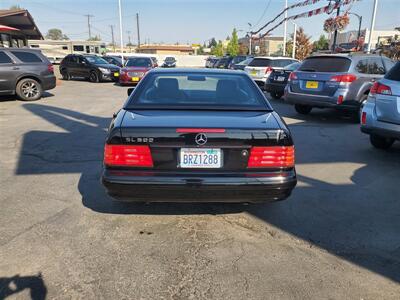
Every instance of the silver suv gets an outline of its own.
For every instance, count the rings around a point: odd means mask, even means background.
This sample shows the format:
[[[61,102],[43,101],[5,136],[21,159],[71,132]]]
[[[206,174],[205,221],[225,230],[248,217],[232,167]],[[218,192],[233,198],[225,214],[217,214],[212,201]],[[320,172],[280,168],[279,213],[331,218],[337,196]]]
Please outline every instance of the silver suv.
[[[372,145],[377,148],[384,149],[391,147],[395,140],[400,140],[400,62],[397,63],[385,76],[385,77],[374,84],[370,91],[367,101],[363,107],[361,119],[361,131],[370,135],[370,140]]]
[[[289,82],[285,89],[284,97],[287,102],[295,105],[296,111],[301,114],[307,114],[311,112],[312,108],[331,108],[344,109],[358,112],[357,116],[359,116],[362,105],[366,101],[369,92],[374,82],[382,78],[385,74],[394,64],[389,58],[377,55],[359,54],[326,54],[324,55],[316,55],[306,58],[296,72],[292,72],[289,78]]]

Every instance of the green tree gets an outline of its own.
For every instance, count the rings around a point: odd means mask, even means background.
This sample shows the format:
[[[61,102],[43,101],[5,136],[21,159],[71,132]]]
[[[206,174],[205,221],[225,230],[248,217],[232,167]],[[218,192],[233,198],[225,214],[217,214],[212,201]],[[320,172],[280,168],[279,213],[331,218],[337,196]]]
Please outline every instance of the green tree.
[[[209,45],[207,46],[210,48],[216,47],[217,45],[217,40],[216,42],[215,38],[212,38],[210,41]]]
[[[234,27],[232,34],[232,36],[227,46],[227,53],[231,56],[235,56],[239,54],[239,45],[237,31]]]
[[[53,29],[49,29],[45,37],[47,38],[45,39],[56,40],[69,40],[68,36],[64,35],[61,30],[56,28],[51,28]]]
[[[100,35],[97,35],[93,36],[90,38],[86,40],[88,41],[101,41],[101,39]]]
[[[211,49],[211,54],[218,56],[223,56],[224,54],[224,48],[221,40],[220,39],[216,46]]]
[[[321,35],[318,40],[313,43],[313,51],[325,50],[329,50],[329,42],[325,35]]]

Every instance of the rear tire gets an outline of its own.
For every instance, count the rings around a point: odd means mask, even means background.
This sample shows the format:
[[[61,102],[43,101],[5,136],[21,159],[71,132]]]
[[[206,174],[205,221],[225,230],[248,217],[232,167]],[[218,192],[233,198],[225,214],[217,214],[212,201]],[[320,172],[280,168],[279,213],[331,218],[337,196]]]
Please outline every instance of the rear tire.
[[[295,104],[295,110],[300,114],[306,115],[310,113],[312,109],[312,107],[307,105]]]
[[[370,137],[370,141],[372,145],[376,148],[385,150],[390,148],[394,142],[394,139],[371,134]]]
[[[282,98],[283,94],[284,93],[275,92],[271,92],[270,94],[272,98],[278,100]]]
[[[43,93],[43,89],[40,83],[37,81],[31,78],[27,78],[20,80],[17,84],[16,89],[16,93],[21,100],[28,101],[33,101],[37,100],[41,98]]]
[[[89,81],[93,83],[97,83],[99,82],[99,78],[98,74],[94,71],[92,71],[90,72]]]
[[[62,79],[67,81],[71,80],[71,76],[67,70],[65,69],[64,69],[61,71]]]

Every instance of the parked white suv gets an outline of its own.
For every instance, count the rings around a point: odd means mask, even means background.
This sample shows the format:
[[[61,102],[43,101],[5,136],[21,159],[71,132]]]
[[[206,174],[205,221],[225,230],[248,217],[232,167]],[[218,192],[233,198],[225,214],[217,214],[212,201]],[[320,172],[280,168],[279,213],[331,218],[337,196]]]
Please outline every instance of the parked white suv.
[[[264,89],[265,84],[267,80],[273,69],[276,70],[281,70],[286,66],[295,62],[299,62],[297,60],[286,57],[255,57],[250,63],[249,65],[244,68],[245,72],[249,74],[261,89]]]

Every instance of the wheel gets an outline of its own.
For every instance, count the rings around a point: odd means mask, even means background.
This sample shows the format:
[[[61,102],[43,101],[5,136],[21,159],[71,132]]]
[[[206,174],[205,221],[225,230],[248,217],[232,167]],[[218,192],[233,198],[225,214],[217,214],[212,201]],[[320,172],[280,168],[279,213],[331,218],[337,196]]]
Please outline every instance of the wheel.
[[[310,113],[312,109],[312,107],[307,105],[295,104],[295,109],[299,114],[303,114],[305,115]]]
[[[29,78],[27,78],[20,80],[17,84],[16,88],[16,92],[19,98],[25,101],[33,101],[37,100],[42,97],[43,91],[41,84],[37,81],[33,79]]]
[[[370,137],[370,141],[372,145],[376,148],[381,149],[387,149],[391,147],[394,142],[394,139],[371,134]]]
[[[63,69],[61,72],[62,78],[63,80],[67,80],[67,81],[71,79],[71,75],[69,73],[66,69]]]
[[[277,100],[281,99],[281,98],[283,95],[283,93],[277,92],[271,92],[270,94],[273,99],[277,99]]]
[[[97,83],[99,82],[99,78],[98,74],[94,71],[91,71],[90,73],[89,80],[90,82]]]

